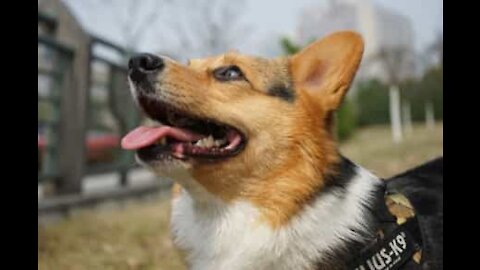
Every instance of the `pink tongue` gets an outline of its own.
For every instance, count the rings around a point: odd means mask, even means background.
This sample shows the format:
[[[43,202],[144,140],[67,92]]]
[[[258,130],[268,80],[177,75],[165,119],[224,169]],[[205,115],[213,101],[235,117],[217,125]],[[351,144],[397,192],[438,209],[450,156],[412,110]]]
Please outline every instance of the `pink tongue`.
[[[196,141],[204,137],[204,136],[194,133],[190,131],[178,128],[167,126],[154,127],[150,127],[140,126],[123,137],[121,144],[122,148],[128,150],[135,150],[154,144],[161,139],[165,137],[171,137],[179,141],[189,142]]]

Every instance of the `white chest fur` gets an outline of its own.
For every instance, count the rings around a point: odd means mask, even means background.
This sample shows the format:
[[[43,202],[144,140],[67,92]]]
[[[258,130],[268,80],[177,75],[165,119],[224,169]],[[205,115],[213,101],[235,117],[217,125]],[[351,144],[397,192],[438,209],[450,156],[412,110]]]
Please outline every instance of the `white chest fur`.
[[[334,191],[321,194],[286,226],[279,229],[273,229],[264,223],[259,223],[259,217],[260,213],[256,207],[248,202],[242,201],[226,204],[212,197],[200,203],[185,191],[173,201],[172,220],[171,228],[175,244],[181,249],[187,251],[187,258],[192,270],[241,269],[311,269],[313,264],[325,259],[326,252],[336,249],[349,240],[361,240],[359,234],[354,232],[367,232],[369,225],[368,216],[365,212],[365,207],[369,202],[376,185],[381,181],[362,169],[357,169],[357,173],[342,196]]]

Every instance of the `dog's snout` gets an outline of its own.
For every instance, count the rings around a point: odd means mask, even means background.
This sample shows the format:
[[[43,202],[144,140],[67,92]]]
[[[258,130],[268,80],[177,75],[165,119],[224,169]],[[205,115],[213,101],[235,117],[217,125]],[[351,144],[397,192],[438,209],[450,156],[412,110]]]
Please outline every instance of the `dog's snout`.
[[[164,66],[164,62],[162,58],[152,54],[144,53],[133,57],[129,60],[128,64],[128,68],[131,70],[137,70],[141,72],[145,72],[160,71],[162,70]]]
[[[145,54],[140,54],[131,58],[128,63],[129,72],[129,76],[133,82],[138,83],[144,83],[150,76],[148,75],[155,74],[161,72],[165,65],[164,60],[160,57],[152,54],[144,53]]]

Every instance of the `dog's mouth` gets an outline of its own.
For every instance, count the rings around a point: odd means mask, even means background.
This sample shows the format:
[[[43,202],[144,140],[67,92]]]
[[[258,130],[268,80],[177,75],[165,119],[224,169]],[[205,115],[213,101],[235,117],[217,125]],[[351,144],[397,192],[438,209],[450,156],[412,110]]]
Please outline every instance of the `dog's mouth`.
[[[139,158],[145,161],[160,160],[170,156],[177,159],[186,160],[190,158],[216,160],[223,159],[234,156],[241,152],[246,144],[246,137],[237,129],[226,124],[222,124],[210,119],[203,119],[193,116],[166,103],[150,98],[140,96],[138,99],[140,106],[147,115],[151,119],[162,124],[154,127],[141,126],[128,133],[122,140],[122,148],[129,150],[136,150]]]

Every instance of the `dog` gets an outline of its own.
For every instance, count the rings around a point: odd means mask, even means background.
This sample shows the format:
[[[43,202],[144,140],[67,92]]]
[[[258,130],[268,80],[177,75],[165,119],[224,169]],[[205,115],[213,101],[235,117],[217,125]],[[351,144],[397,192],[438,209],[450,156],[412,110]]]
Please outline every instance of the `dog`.
[[[349,160],[338,152],[334,129],[334,115],[348,90],[361,61],[364,45],[360,35],[349,30],[332,34],[314,42],[293,56],[268,59],[244,55],[234,52],[203,59],[191,59],[186,66],[168,58],[149,54],[140,54],[130,59],[128,81],[135,102],[148,117],[160,124],[138,127],[122,139],[122,148],[136,151],[137,161],[160,175],[174,179],[171,219],[171,232],[174,243],[191,269],[441,269],[442,259],[442,199],[440,195],[427,202],[415,198],[429,192],[434,185],[434,194],[442,194],[443,187],[443,158],[433,161],[434,166],[420,167],[387,181],[382,180]],[[404,216],[395,215],[393,206],[411,210]],[[422,180],[431,176],[434,184],[425,184]],[[418,204],[430,204],[419,208],[426,211],[417,211]],[[390,189],[388,183],[396,183],[395,188]],[[428,237],[423,237],[426,225]],[[417,188],[410,189],[412,181]]]

